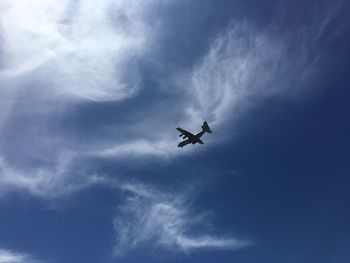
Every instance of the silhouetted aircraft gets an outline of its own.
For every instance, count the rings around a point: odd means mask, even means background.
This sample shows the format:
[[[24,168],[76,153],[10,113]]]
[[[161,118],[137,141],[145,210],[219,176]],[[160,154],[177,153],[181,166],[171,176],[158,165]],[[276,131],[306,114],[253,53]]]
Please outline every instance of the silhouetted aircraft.
[[[204,144],[202,140],[200,139],[201,137],[205,132],[212,133],[206,121],[205,120],[202,126],[201,125],[202,131],[196,134],[195,135],[181,128],[180,127],[176,128],[181,134],[178,136],[180,137],[182,136],[184,140],[178,144],[178,147],[183,147],[188,144],[192,143],[193,145],[197,143],[202,144]]]

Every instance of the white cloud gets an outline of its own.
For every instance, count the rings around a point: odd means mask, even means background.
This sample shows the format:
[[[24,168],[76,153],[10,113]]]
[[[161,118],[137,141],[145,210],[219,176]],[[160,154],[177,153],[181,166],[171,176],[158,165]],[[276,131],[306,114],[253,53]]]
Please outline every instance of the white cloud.
[[[145,1],[136,0],[128,1],[89,0],[82,3],[70,0],[60,1],[33,0],[30,4],[19,0],[2,2],[2,28],[1,33],[4,62],[1,68],[0,81],[5,84],[0,91],[2,98],[0,118],[1,128],[0,132],[1,154],[3,158],[2,171],[15,176],[0,175],[0,180],[9,185],[18,186],[38,195],[45,196],[60,195],[91,184],[89,177],[93,172],[85,172],[87,176],[79,176],[81,187],[77,181],[70,182],[78,171],[76,166],[86,171],[84,158],[114,158],[118,159],[149,156],[155,156],[167,159],[175,156],[190,153],[198,148],[189,147],[182,149],[177,148],[176,124],[195,132],[200,126],[202,120],[208,120],[214,131],[218,126],[234,118],[263,98],[269,96],[288,93],[290,87],[295,86],[305,71],[309,61],[308,55],[302,49],[292,53],[286,52],[290,47],[282,37],[269,31],[258,31],[249,23],[239,22],[233,23],[214,40],[208,52],[198,64],[194,65],[193,71],[187,72],[186,78],[180,77],[175,87],[182,96],[177,98],[180,102],[173,104],[176,110],[171,109],[164,105],[153,110],[139,109],[138,117],[132,118],[124,124],[112,123],[106,129],[111,133],[96,134],[93,141],[75,134],[79,139],[64,138],[66,134],[74,132],[53,121],[71,113],[66,108],[73,106],[65,101],[74,98],[97,100],[122,100],[135,94],[139,81],[136,68],[128,70],[133,57],[141,57],[146,53],[157,26],[149,21],[148,15],[160,6],[160,0]],[[28,170],[21,162],[33,163]],[[168,120],[176,115],[176,123]],[[23,88],[30,91],[23,94]],[[72,104],[79,109],[80,104]]]
[[[176,148],[173,142],[172,144],[170,137],[169,140],[161,140],[157,142],[152,142],[148,140],[137,140],[122,144],[117,145],[111,148],[105,149],[98,153],[99,156],[119,158],[129,156],[155,155],[156,156],[168,157]]]
[[[245,110],[255,106],[257,101],[270,96],[286,95],[292,88],[299,87],[313,59],[304,47],[305,36],[297,37],[299,44],[289,43],[288,35],[266,30],[258,30],[248,22],[234,22],[214,39],[207,53],[199,63],[193,66],[193,70],[184,73],[185,78],[179,77],[174,93],[178,94],[176,123],[169,121],[168,105],[147,111],[147,119],[141,107],[138,117],[132,118],[125,124],[110,124],[101,135],[97,132],[93,140],[82,138],[72,140],[64,137],[73,131],[61,132],[67,128],[65,124],[55,130],[48,128],[54,120],[70,113],[66,108],[72,105],[79,107],[79,102],[88,100],[99,101],[121,101],[136,95],[141,86],[137,63],[148,51],[159,25],[150,22],[148,15],[164,1],[118,0],[57,1],[35,0],[29,2],[18,0],[2,0],[0,4],[1,25],[0,30],[0,86],[0,145],[0,187],[2,194],[11,189],[24,189],[34,195],[46,198],[60,197],[97,183],[109,185],[110,181],[96,176],[86,160],[95,157],[120,159],[146,156],[167,158],[192,151],[192,147],[181,149],[176,148],[176,124],[195,131],[200,125],[202,120],[208,120],[210,125],[217,126],[240,115]],[[114,220],[116,239],[116,253],[123,253],[129,249],[150,244],[163,248],[191,251],[202,249],[238,249],[249,244],[245,241],[205,231],[201,233],[193,230],[200,228],[207,220],[207,214],[193,212],[186,194],[166,194],[148,186],[113,182],[113,186],[126,191],[128,196],[124,205],[119,207],[119,213]],[[6,259],[11,262],[29,262],[25,256],[0,249],[0,263]],[[326,26],[334,19],[337,9],[323,22],[321,30],[312,30],[322,35]],[[173,128],[162,128],[159,124],[173,126]],[[23,123],[24,118],[29,119],[27,127]],[[133,126],[133,129],[123,129],[125,125]],[[22,90],[29,90],[23,98]],[[16,135],[5,136],[10,131]]]
[[[337,0],[339,1],[334,1],[333,5],[329,6],[324,12],[319,12],[317,13],[318,19],[315,21],[319,22],[320,19],[321,21],[320,26],[317,26],[318,31],[316,35],[316,36],[318,40],[327,33],[327,27],[335,20],[336,20],[343,7],[343,5],[347,2],[343,0]],[[333,32],[332,31],[333,37],[337,34],[339,34],[342,29],[343,28],[338,28],[338,29]]]
[[[20,189],[30,193],[30,194],[41,197],[50,199],[64,196],[75,192],[89,186],[96,184],[100,179],[90,171],[86,165],[75,165],[73,156],[69,154],[66,154],[61,156],[59,160],[55,160],[54,165],[40,165],[33,168],[20,169],[11,166],[7,164],[4,158],[0,158],[0,188],[1,194],[6,194],[7,191]]]
[[[46,198],[54,198],[69,194],[94,184],[104,182],[89,166],[89,158],[99,157],[120,159],[146,156],[168,158],[193,151],[192,147],[177,149],[175,128],[177,124],[194,131],[199,128],[202,120],[208,120],[214,131],[217,126],[240,115],[265,97],[289,94],[291,89],[298,88],[309,69],[313,58],[305,47],[307,29],[302,36],[295,37],[297,44],[288,38],[291,33],[279,34],[271,30],[259,30],[247,22],[234,22],[214,39],[206,55],[189,71],[178,77],[174,93],[179,101],[172,104],[177,110],[172,110],[167,104],[152,110],[140,108],[137,117],[127,116],[128,122],[107,125],[103,133],[97,131],[93,140],[76,135],[75,139],[65,138],[66,134],[75,133],[63,122],[52,122],[71,113],[66,109],[73,105],[78,108],[85,100],[102,101],[120,101],[135,95],[140,88],[141,79],[137,67],[137,60],[142,58],[148,51],[159,25],[149,21],[149,14],[165,2],[158,0],[143,1],[139,0],[124,1],[98,0],[77,1],[73,0],[58,1],[34,0],[29,2],[18,0],[2,0],[0,4],[1,25],[0,106],[0,187],[2,194],[11,189],[23,189],[34,195]],[[249,244],[243,241],[210,233],[196,233],[192,230],[203,224],[206,219],[206,214],[193,213],[185,195],[165,194],[141,185],[121,183],[118,189],[125,189],[129,194],[125,205],[120,207],[119,214],[114,221],[116,236],[116,253],[150,243],[163,248],[175,248],[185,251],[190,251],[207,248],[224,249],[236,249]],[[310,30],[321,34],[334,17],[333,12],[319,30]],[[176,111],[176,122],[169,121],[172,112]],[[164,128],[160,126],[171,126],[174,128]]]
[[[150,22],[150,14],[164,1],[154,0],[146,1],[136,0],[126,1],[98,0],[79,1],[71,0],[57,1],[34,0],[30,2],[18,0],[5,0],[1,2],[0,17],[0,63],[0,145],[1,169],[0,180],[2,189],[18,187],[40,196],[58,196],[89,185],[91,173],[86,171],[86,164],[81,159],[92,157],[90,153],[120,156],[138,154],[167,154],[168,147],[164,141],[154,144],[142,138],[123,138],[124,144],[109,137],[110,149],[105,149],[99,140],[82,144],[75,140],[70,140],[62,134],[65,128],[56,127],[59,120],[65,117],[68,108],[77,106],[79,102],[87,100],[102,101],[109,100],[120,101],[136,94],[141,85],[136,63],[147,51],[153,40],[153,34],[160,25]],[[79,176],[79,180],[75,180],[77,172],[82,175],[85,171],[87,177]],[[79,170],[73,163],[79,163]]]
[[[127,142],[122,142],[116,145],[112,145],[110,148],[106,148],[101,150],[96,150],[91,152],[91,156],[98,157],[120,159],[125,159],[147,157],[157,157],[162,159],[160,160],[168,160],[176,156],[180,155],[184,156],[189,154],[195,151],[199,152],[199,149],[195,149],[194,147],[180,148],[177,147],[178,141],[173,138],[176,138],[176,133],[174,133],[175,136],[171,137],[156,139],[141,139],[131,140]],[[162,132],[163,131],[156,131],[162,133]]]
[[[0,248],[0,263],[32,263],[36,262],[38,263],[40,261],[35,260],[30,256],[26,254],[15,252],[3,249]]]
[[[79,176],[81,185],[75,181],[71,183],[78,165],[84,172],[87,168],[84,158],[137,158],[147,156],[167,159],[199,150],[197,146],[177,149],[177,134],[174,128],[178,125],[195,132],[200,126],[202,120],[208,120],[214,131],[225,123],[233,123],[234,119],[266,97],[290,94],[291,89],[297,89],[312,65],[312,58],[305,47],[308,32],[320,32],[313,29],[304,30],[301,36],[291,32],[282,33],[272,29],[260,30],[250,23],[234,21],[214,39],[206,55],[190,70],[177,78],[174,85],[175,102],[171,105],[166,104],[152,109],[140,108],[136,117],[125,112],[128,122],[107,124],[103,134],[98,131],[92,140],[67,128],[64,122],[54,122],[70,114],[68,108],[82,106],[70,100],[86,101],[123,100],[138,93],[140,79],[137,70],[132,64],[148,52],[150,43],[158,41],[161,21],[156,22],[149,17],[165,3],[159,0],[141,1],[88,0],[83,2],[70,0],[58,1],[33,0],[29,3],[19,0],[3,0],[1,4],[1,24],[0,111],[0,154],[3,158],[1,181],[7,185],[19,186],[41,196],[67,193],[66,189],[80,189],[91,183],[89,177],[93,172],[86,172],[87,176]],[[217,140],[218,136],[208,136],[204,141]],[[327,19],[334,19],[336,11]],[[72,133],[74,139],[64,137]],[[294,42],[289,35],[297,36]],[[4,175],[5,171],[13,176]]]
[[[272,29],[259,30],[253,25],[247,22],[238,22],[232,21],[230,25],[214,39],[206,55],[194,66],[193,70],[179,76],[176,83],[178,92],[183,94],[182,102],[173,107],[179,108],[181,126],[195,132],[200,126],[200,120],[208,120],[214,131],[227,122],[232,123],[245,112],[257,106],[267,98],[274,96],[294,96],[303,92],[303,81],[308,78],[308,73],[312,72],[311,68],[314,57],[305,50],[308,40],[307,32],[297,38],[300,42],[291,41],[290,35],[295,32],[278,33]],[[154,156],[167,157],[176,156],[179,152],[170,141],[175,138],[174,134],[155,125],[150,117],[149,122],[144,122],[140,128],[144,134],[144,139],[135,138],[98,151],[97,155],[119,158],[127,155],[142,156]],[[158,110],[157,117],[167,123],[167,116],[162,117],[162,112]],[[151,136],[155,131],[155,126],[158,138]],[[191,151],[190,147],[183,149],[181,153],[185,151]],[[175,129],[175,123],[171,123]]]
[[[230,236],[223,237],[211,234],[208,225],[209,218],[207,214],[203,213],[194,212],[191,208],[186,194],[177,194],[175,195],[162,193],[149,186],[140,184],[128,184],[121,187],[130,195],[124,204],[119,207],[119,211],[114,220],[114,225],[116,236],[116,242],[115,251],[116,255],[121,255],[131,249],[150,246],[177,251],[189,252],[201,249],[225,249],[232,250],[241,248],[249,245],[249,242],[230,237]],[[205,234],[199,233],[204,230]]]
[[[147,48],[148,43],[152,38],[151,28],[146,24],[145,17],[148,9],[155,0],[145,4],[138,0],[127,1],[95,0],[90,0],[82,2],[73,0],[55,1],[34,0],[29,2],[18,0],[2,0],[1,20],[2,64],[0,78],[3,82],[15,78],[23,86],[30,78],[32,86],[44,86],[43,90],[52,89],[50,95],[72,98],[78,98],[94,100],[120,100],[131,96],[138,90],[139,82],[138,72],[133,63]]]
[[[186,91],[195,99],[188,103],[186,110],[190,123],[198,119],[206,119],[211,121],[213,125],[220,125],[228,119],[232,121],[246,111],[257,106],[267,98],[281,96],[287,97],[302,96],[313,88],[312,82],[319,73],[318,63],[324,54],[319,48],[320,42],[331,41],[344,30],[344,24],[331,32],[327,29],[333,21],[338,19],[345,0],[340,0],[327,4],[322,4],[310,10],[309,24],[292,25],[296,21],[289,21],[290,27],[279,28],[279,24],[270,24],[269,27],[258,26],[245,21],[232,21],[225,31],[219,34],[212,44],[209,50],[200,63],[195,66],[189,77],[184,78],[182,85],[186,87]],[[282,2],[278,10],[281,14],[285,13],[286,3]],[[324,39],[320,39],[323,35]]]
[[[288,51],[292,44],[287,42],[280,36],[268,31],[260,31],[246,22],[232,22],[226,31],[218,36],[212,45],[208,53],[195,68],[190,78],[191,87],[189,91],[195,99],[188,106],[186,110],[190,120],[197,119],[208,119],[217,124],[241,114],[245,110],[255,106],[257,102],[270,96],[283,95],[289,92],[289,89],[296,88],[309,61],[307,55],[302,51],[304,43],[300,43],[300,49],[291,55]]]

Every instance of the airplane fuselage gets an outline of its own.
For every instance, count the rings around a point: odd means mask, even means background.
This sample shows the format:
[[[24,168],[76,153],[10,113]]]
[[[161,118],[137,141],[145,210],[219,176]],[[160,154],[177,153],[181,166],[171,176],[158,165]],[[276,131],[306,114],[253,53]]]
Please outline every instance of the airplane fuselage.
[[[200,139],[205,132],[206,131],[202,131],[198,133],[190,139],[191,143],[193,144],[201,142],[201,141]]]
[[[212,133],[207,123],[208,122],[204,122],[202,126],[202,131],[196,134],[192,134],[192,133],[187,131],[183,129],[178,127],[177,130],[182,134],[178,135],[183,138],[184,141],[180,142],[178,145],[178,147],[182,147],[190,143],[194,145],[195,143],[203,144],[203,142],[200,138],[202,137],[204,133],[209,132],[207,133]]]

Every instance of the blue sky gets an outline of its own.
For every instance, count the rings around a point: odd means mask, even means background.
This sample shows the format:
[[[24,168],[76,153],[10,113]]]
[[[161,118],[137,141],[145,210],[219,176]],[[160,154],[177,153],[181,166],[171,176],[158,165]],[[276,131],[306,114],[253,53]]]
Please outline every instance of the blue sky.
[[[350,213],[349,202],[350,142],[348,135],[350,131],[349,83],[350,5],[345,1],[246,1],[102,0],[27,1],[15,0],[1,0],[0,6],[0,263],[58,262],[224,262],[255,263],[273,262],[300,263],[344,263],[350,261]],[[178,148],[179,137],[175,128],[179,126],[192,131],[198,130],[205,119],[214,132],[203,137],[205,144]]]

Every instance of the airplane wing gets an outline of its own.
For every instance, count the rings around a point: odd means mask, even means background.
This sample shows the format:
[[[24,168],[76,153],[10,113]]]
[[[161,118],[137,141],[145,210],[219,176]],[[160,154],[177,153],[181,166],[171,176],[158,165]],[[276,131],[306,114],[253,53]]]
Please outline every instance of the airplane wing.
[[[185,130],[179,127],[177,128],[176,129],[182,134],[179,136],[185,135],[184,138],[192,137],[195,135],[193,134],[192,133]]]
[[[188,139],[187,139],[183,141],[178,144],[178,147],[184,147],[186,145],[191,143],[192,142]]]

